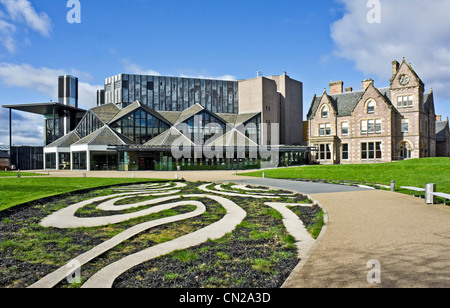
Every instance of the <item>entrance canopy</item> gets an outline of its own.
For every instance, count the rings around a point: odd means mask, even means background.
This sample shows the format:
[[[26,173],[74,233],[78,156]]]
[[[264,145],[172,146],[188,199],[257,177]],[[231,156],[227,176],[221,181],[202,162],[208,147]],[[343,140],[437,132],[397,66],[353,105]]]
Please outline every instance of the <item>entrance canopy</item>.
[[[51,114],[55,111],[57,113],[65,111],[82,115],[87,111],[79,108],[72,107],[74,106],[60,104],[56,102],[49,102],[47,103],[41,103],[25,104],[3,105],[2,107],[4,108],[21,111],[31,113],[42,115],[46,115]]]

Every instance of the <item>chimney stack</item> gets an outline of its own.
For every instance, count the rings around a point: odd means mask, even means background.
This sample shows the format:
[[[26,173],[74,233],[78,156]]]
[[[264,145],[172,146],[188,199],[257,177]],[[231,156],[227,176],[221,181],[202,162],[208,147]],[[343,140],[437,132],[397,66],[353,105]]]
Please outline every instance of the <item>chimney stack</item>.
[[[392,68],[393,72],[392,76],[394,77],[397,73],[400,65],[398,61],[394,60],[392,63]]]
[[[343,93],[343,85],[344,85],[343,81],[334,81],[329,84],[330,91],[330,95],[337,94],[339,94]]]
[[[442,120],[442,116],[440,115],[436,115],[436,122],[441,122]]]
[[[374,83],[373,79],[367,79],[362,82],[363,90],[364,91],[368,88],[371,83],[373,86],[373,81]]]
[[[353,88],[351,87],[347,87],[346,89],[345,87],[345,92],[348,93],[349,93],[353,92]]]

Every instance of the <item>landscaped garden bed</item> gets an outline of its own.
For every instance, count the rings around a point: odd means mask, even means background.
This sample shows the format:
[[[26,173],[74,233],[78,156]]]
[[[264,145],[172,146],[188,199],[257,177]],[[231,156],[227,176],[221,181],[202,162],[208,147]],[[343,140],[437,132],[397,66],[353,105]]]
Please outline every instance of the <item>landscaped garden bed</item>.
[[[155,227],[140,233],[121,243],[81,267],[81,282],[69,284],[64,278],[56,287],[79,287],[102,268],[127,256],[153,246],[161,244],[202,229],[220,220],[226,215],[226,211],[219,202],[200,196],[206,192],[198,189],[203,183],[187,183],[176,193],[178,201],[183,200],[188,204],[155,213],[104,226],[72,228],[43,227],[40,222],[49,215],[81,201],[103,196],[113,197],[117,192],[110,188],[83,193],[75,193],[43,203],[35,202],[27,206],[20,206],[0,212],[0,288],[28,287],[43,277],[62,267],[78,256],[128,229],[148,221],[185,214],[194,210],[194,205],[188,205],[190,201],[201,202],[207,208],[204,213],[195,217]],[[145,288],[160,287],[249,287],[276,288],[281,286],[299,261],[294,238],[286,231],[280,214],[264,202],[305,203],[311,202],[301,195],[282,196],[278,198],[277,194],[286,195],[285,191],[269,191],[275,195],[262,198],[254,198],[243,195],[226,196],[246,212],[246,216],[232,232],[219,239],[211,240],[187,249],[172,252],[166,255],[144,262],[119,276],[114,283],[113,287],[141,287]],[[130,196],[114,204],[118,206],[142,202],[142,206],[116,211],[102,211],[97,208],[98,203],[93,202],[77,210],[75,215],[78,219],[119,215],[142,211],[157,205],[145,205],[146,201],[154,200],[159,197],[152,195]],[[320,208],[293,207],[307,226],[320,218]],[[243,189],[233,189],[230,184],[224,189],[241,194]],[[198,197],[190,197],[194,194]]]

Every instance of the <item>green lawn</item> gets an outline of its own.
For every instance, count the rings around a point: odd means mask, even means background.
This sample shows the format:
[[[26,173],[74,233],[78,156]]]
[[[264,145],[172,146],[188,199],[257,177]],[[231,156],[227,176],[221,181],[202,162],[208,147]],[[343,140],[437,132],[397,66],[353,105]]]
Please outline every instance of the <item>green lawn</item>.
[[[0,171],[0,177],[17,177],[18,171]],[[23,176],[44,176],[44,174],[33,173],[27,172],[20,172],[20,175]]]
[[[369,183],[375,183],[389,185],[391,180],[396,180],[396,187],[405,186],[425,187],[425,183],[435,183],[437,191],[450,193],[450,158],[426,158],[381,164],[351,165],[320,165],[264,170],[266,177],[273,178],[321,179],[322,180],[346,180]],[[241,175],[261,177],[263,171],[247,173]]]
[[[0,178],[0,211],[24,203],[42,198],[61,194],[84,189],[127,183],[131,183],[151,181],[159,181],[157,180],[148,179],[126,178],[65,178],[43,177],[41,178]]]

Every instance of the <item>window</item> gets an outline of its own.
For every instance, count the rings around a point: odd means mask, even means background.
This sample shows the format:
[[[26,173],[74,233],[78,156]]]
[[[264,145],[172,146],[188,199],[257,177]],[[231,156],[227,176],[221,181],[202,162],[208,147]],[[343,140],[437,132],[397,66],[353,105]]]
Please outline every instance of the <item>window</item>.
[[[321,144],[317,147],[319,148],[319,152],[315,154],[316,159],[325,160],[331,160],[331,144]]]
[[[342,122],[341,127],[342,136],[343,135],[348,135],[348,122]]]
[[[382,129],[382,121],[381,119],[377,119],[375,122],[375,133],[377,133],[377,134],[381,133]]]
[[[397,98],[398,103],[397,101],[397,107],[400,108],[402,108],[402,97],[400,96],[398,97]]]
[[[370,134],[374,134],[375,130],[375,120],[368,120],[368,133]]]
[[[381,143],[382,142],[376,142],[376,159],[380,159],[382,158]]]
[[[398,96],[397,99],[397,107],[400,108],[409,108],[413,107],[413,95],[407,95],[403,96]]]
[[[404,133],[408,133],[409,131],[409,119],[402,119],[401,122],[401,132]]]
[[[365,121],[361,121],[361,134],[367,134],[367,120],[363,120]]]
[[[348,144],[342,144],[342,159],[344,160],[348,160],[349,158],[349,149]]]
[[[331,124],[329,123],[325,124],[319,124],[319,136],[327,136],[331,135]]]
[[[362,120],[361,123],[361,133],[362,135],[371,134],[377,133],[377,134],[381,133],[382,128],[381,123],[382,120],[380,119],[371,119],[369,120]]]
[[[367,159],[371,160],[376,159],[381,159],[382,157],[382,151],[381,142],[369,142],[365,143],[361,143],[361,159],[363,160],[367,160]]]
[[[403,142],[400,146],[400,156],[404,159],[410,159],[412,156],[412,148],[408,142]]]
[[[367,158],[367,143],[361,143],[361,159],[366,160]]]
[[[328,116],[328,108],[329,107],[325,106],[322,108],[321,117],[323,118],[327,118]]]
[[[331,160],[331,144],[327,144],[326,147],[326,158],[327,160]]]
[[[370,113],[375,113],[375,102],[373,101],[369,101],[367,105],[367,113],[372,114]]]

